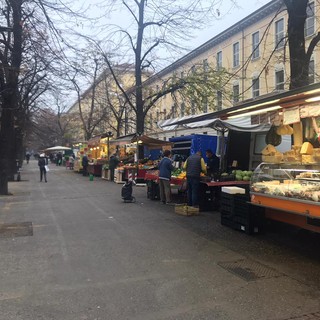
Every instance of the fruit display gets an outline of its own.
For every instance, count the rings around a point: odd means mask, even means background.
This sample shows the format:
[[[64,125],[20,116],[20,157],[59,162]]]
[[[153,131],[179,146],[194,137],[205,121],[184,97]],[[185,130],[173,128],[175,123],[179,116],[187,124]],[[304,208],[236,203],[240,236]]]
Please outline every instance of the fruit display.
[[[183,169],[179,168],[175,169],[172,173],[172,176],[175,177],[179,179],[185,179],[186,177],[186,173]]]
[[[252,171],[238,170],[234,170],[231,172],[235,175],[235,179],[238,181],[250,181],[251,177],[253,173]]]

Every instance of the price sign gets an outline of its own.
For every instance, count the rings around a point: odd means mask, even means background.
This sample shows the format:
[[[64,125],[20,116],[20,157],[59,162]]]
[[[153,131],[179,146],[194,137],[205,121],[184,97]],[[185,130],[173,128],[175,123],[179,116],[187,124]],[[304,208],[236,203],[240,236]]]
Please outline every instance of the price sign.
[[[320,116],[320,104],[318,103],[314,103],[316,104],[305,105],[307,106],[301,106],[300,109],[300,117],[302,118],[315,117]]]
[[[295,123],[300,122],[300,112],[299,107],[294,107],[292,108],[284,109],[283,116],[283,123],[284,125],[291,124]]]

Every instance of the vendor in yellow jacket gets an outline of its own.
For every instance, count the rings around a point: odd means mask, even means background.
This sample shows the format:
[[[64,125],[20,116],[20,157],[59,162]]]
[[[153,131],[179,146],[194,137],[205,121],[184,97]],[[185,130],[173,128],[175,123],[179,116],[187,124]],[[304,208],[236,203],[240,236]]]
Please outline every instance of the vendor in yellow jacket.
[[[185,163],[183,168],[186,170],[187,184],[187,188],[188,188],[187,192],[188,196],[188,206],[199,207],[199,192],[200,178],[201,172],[205,173],[207,172],[205,163],[203,158],[202,157],[201,151],[199,151],[194,154],[188,157]]]

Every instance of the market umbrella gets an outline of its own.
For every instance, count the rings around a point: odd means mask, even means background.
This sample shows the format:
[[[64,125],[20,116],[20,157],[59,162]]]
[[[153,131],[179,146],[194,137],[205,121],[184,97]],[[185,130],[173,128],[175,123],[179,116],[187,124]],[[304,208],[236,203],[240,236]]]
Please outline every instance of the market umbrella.
[[[56,146],[48,148],[47,148],[42,151],[59,151],[68,150],[72,150],[71,148],[62,146]]]

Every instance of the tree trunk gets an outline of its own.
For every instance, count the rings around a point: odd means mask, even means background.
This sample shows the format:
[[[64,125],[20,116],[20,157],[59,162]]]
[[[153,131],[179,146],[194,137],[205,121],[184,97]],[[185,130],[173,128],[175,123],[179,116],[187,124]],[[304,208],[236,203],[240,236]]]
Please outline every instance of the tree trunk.
[[[0,143],[0,195],[8,195],[8,181],[12,173],[12,168],[13,164],[11,162],[13,161],[14,147],[15,143],[14,138],[14,120],[12,108],[10,108],[11,104],[10,98],[6,94],[3,98],[3,106],[1,118]]]
[[[288,14],[288,38],[290,58],[290,89],[295,89],[309,84],[308,74],[309,66],[309,60],[306,55],[305,42],[304,27],[307,15],[306,12],[308,0],[304,0],[294,1],[285,0],[285,5],[286,3]]]
[[[19,102],[18,80],[22,56],[22,21],[21,17],[22,11],[22,0],[11,0],[7,2],[11,6],[12,12],[13,42],[9,56],[7,58],[12,63],[4,66],[7,69],[5,78],[1,79],[2,86],[1,88],[2,92],[1,101],[2,105],[0,136],[0,194],[4,195],[8,195],[8,178],[12,173],[13,167],[15,164],[16,157],[15,146],[14,111],[19,109]]]

